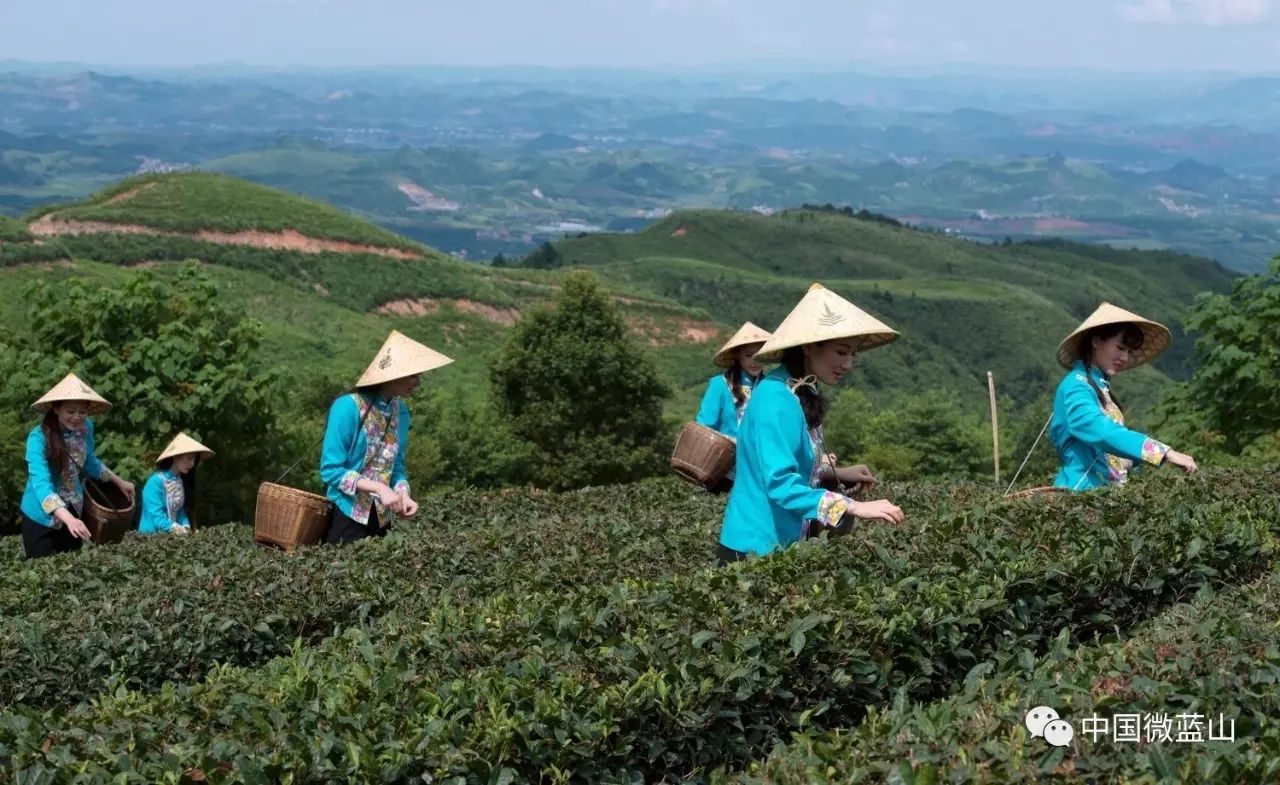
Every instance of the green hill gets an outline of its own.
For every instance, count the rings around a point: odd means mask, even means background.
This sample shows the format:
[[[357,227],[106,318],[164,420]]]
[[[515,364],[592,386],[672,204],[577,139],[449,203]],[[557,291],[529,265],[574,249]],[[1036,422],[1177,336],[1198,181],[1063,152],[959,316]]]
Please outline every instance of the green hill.
[[[1200,291],[1228,291],[1233,274],[1215,262],[1173,253],[1127,251],[1055,241],[998,245],[979,244],[910,228],[872,216],[860,218],[836,210],[792,210],[770,216],[747,212],[689,211],[676,213],[638,233],[586,235],[556,243],[552,266],[591,266],[606,278],[654,296],[701,308],[728,325],[750,319],[768,327],[778,324],[812,281],[820,281],[895,326],[904,336],[895,346],[868,355],[856,385],[892,392],[939,386],[965,390],[984,383],[986,370],[995,371],[1003,393],[1027,402],[1049,390],[1060,372],[1053,359],[1058,340],[1104,299],[1164,322],[1175,331],[1175,343],[1150,370],[1141,370],[1124,386],[1140,399],[1152,399],[1163,377],[1182,377],[1193,345],[1181,334],[1180,319]],[[537,252],[524,260],[526,265],[548,264],[545,253]]]
[[[42,208],[29,216],[29,220],[98,222],[143,227],[156,230],[192,234],[199,232],[296,232],[307,238],[357,244],[379,249],[395,249],[423,256],[440,255],[430,249],[327,204],[223,175],[200,173],[178,173],[128,178],[80,202]]]
[[[400,328],[466,361],[453,364],[432,383],[471,391],[486,387],[487,358],[522,312],[552,298],[567,267],[591,267],[618,301],[638,338],[650,346],[678,392],[668,405],[673,418],[689,417],[711,368],[709,356],[732,328],[748,318],[768,327],[777,325],[813,280],[819,280],[898,328],[904,337],[889,349],[869,354],[850,382],[886,405],[897,395],[942,386],[972,398],[975,414],[984,400],[986,370],[996,372],[1000,393],[1026,404],[1050,391],[1060,371],[1052,360],[1057,341],[1103,298],[1168,323],[1179,337],[1160,362],[1126,380],[1123,396],[1144,409],[1156,400],[1170,376],[1182,376],[1192,343],[1180,334],[1179,320],[1198,292],[1227,290],[1232,275],[1214,262],[1168,253],[1134,252],[1065,243],[983,245],[834,211],[799,210],[768,216],[745,212],[699,210],[676,213],[639,233],[585,235],[556,244],[553,269],[514,268],[493,268],[453,259],[323,204],[220,175],[182,174],[128,179],[84,202],[36,212],[28,222],[87,221],[92,233],[32,238],[18,223],[6,222],[0,231],[0,280],[15,285],[34,276],[78,276],[110,281],[123,267],[144,264],[165,276],[176,261],[193,258],[209,264],[224,292],[265,323],[269,348],[292,373],[325,387],[346,384],[387,329]],[[360,253],[246,245],[209,232],[240,232],[250,228],[360,244]],[[0,323],[18,327],[24,310],[16,303],[0,311]],[[415,250],[416,259],[387,258],[383,249]],[[151,227],[152,234],[113,229],[116,224]]]
[[[24,223],[4,216],[0,216],[0,243],[5,242],[23,243],[32,241],[33,237]]]
[[[487,388],[487,358],[520,314],[554,297],[564,272],[493,268],[455,259],[319,203],[221,175],[181,174],[128,179],[84,202],[37,211],[26,218],[32,225],[83,220],[87,231],[33,236],[24,223],[7,218],[0,226],[0,281],[14,292],[33,279],[77,277],[104,284],[118,283],[130,268],[145,267],[164,277],[174,274],[180,261],[194,258],[206,264],[226,297],[265,323],[267,350],[292,373],[325,389],[349,384],[389,329],[398,328],[466,362],[455,363],[433,377],[432,385],[477,391]],[[618,281],[605,281],[640,340],[655,349],[665,370],[682,388],[705,378],[708,356],[725,336],[726,328],[710,321],[705,312],[657,297]],[[246,226],[262,232],[289,230],[313,238],[359,243],[362,252],[307,251],[242,243],[238,238],[207,233],[244,231]],[[27,312],[19,299],[0,309],[0,325],[19,330]],[[413,259],[388,258],[377,250],[415,248]],[[125,226],[142,226],[158,230],[149,234],[131,231]]]

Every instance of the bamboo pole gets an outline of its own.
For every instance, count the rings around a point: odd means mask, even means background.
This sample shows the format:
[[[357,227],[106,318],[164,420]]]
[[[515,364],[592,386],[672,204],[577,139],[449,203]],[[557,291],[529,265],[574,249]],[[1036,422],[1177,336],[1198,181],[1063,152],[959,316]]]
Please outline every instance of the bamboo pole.
[[[988,383],[992,425],[994,470],[995,482],[997,486],[1000,484],[1000,468],[999,433],[996,397],[994,379],[992,372],[988,371],[987,376]]]

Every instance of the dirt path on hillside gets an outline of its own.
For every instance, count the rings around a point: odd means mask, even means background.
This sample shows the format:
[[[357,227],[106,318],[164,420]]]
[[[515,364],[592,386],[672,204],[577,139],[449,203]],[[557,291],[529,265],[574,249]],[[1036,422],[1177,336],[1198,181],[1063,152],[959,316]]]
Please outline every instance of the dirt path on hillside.
[[[104,202],[105,205],[110,205],[125,201],[133,197],[142,191],[150,188],[156,185],[156,182],[150,182],[127,191],[111,198]]]
[[[53,214],[47,214],[29,226],[29,231],[38,236],[78,235],[107,233],[134,234],[197,240],[227,245],[240,245],[261,248],[309,253],[333,252],[338,253],[363,253],[402,259],[421,259],[418,254],[404,250],[333,240],[327,240],[309,237],[291,229],[278,232],[252,230],[233,232],[206,230],[190,233],[162,230],[144,226],[95,221],[56,220]]]

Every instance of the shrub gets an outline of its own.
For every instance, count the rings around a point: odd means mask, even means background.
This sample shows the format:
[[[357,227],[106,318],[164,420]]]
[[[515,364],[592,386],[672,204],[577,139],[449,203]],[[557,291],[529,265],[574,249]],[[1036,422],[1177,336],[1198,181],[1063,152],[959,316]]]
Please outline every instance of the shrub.
[[[159,282],[147,271],[136,273],[119,289],[93,289],[74,280],[62,283],[38,282],[28,292],[30,332],[8,350],[31,356],[31,373],[5,382],[5,411],[24,410],[36,394],[73,370],[114,405],[112,412],[100,418],[99,452],[110,467],[139,485],[153,469],[153,460],[177,431],[186,431],[212,448],[218,455],[201,468],[198,505],[203,522],[241,517],[251,509],[256,486],[269,468],[278,465],[282,446],[276,422],[276,377],[270,358],[258,358],[261,324],[222,304],[215,285],[192,264],[171,285]]]
[[[625,481],[652,473],[660,467],[659,435],[663,433],[662,406],[668,391],[652,360],[630,337],[626,323],[590,273],[578,272],[567,277],[553,307],[534,310],[520,322],[495,358],[491,372],[495,406],[516,437],[528,443],[533,451],[532,479],[539,484],[558,489]]]

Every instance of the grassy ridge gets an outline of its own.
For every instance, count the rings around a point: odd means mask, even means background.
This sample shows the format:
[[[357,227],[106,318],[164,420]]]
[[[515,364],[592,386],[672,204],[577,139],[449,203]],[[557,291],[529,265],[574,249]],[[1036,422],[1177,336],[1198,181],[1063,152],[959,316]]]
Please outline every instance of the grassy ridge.
[[[25,224],[15,219],[0,215],[0,243],[22,243],[29,242],[34,239]]]
[[[401,249],[437,258],[442,255],[408,239],[362,220],[345,211],[320,202],[226,176],[204,173],[184,173],[143,176],[128,178],[72,205],[47,207],[32,213],[30,220],[52,213],[59,220],[77,220],[139,225],[191,234],[204,229],[231,232],[254,230],[273,232],[294,230],[309,237]]]
[[[812,210],[796,210],[768,216],[745,212],[695,210],[676,213],[637,234],[589,235],[562,241],[555,246],[563,264],[594,266],[679,302],[698,304],[733,321],[756,317],[764,324],[776,324],[795,302],[791,297],[766,296],[770,286],[795,293],[816,279],[855,298],[872,312],[912,331],[914,339],[939,344],[928,331],[968,337],[973,327],[989,320],[1016,319],[1020,327],[993,341],[980,334],[957,357],[967,364],[980,359],[982,350],[1000,354],[1015,342],[1035,352],[1039,361],[1017,356],[1012,379],[1022,371],[1050,369],[1058,340],[1105,299],[1168,324],[1175,332],[1174,346],[1157,361],[1158,370],[1179,376],[1192,347],[1178,332],[1179,319],[1201,291],[1228,291],[1233,274],[1214,262],[1173,253],[1134,252],[1062,242],[983,245],[877,221]],[[929,315],[918,313],[921,307],[940,309]],[[935,367],[929,375],[945,376],[945,370]]]

